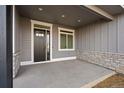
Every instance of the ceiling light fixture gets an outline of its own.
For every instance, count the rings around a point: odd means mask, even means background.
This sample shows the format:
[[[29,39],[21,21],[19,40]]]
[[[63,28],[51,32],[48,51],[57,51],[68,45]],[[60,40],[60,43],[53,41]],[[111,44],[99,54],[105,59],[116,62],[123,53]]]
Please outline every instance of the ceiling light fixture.
[[[122,8],[124,8],[124,5],[121,5]]]
[[[81,20],[76,20],[79,22],[81,22]]]
[[[63,18],[66,16],[64,14],[60,16]]]
[[[43,8],[38,8],[39,11],[43,11]]]

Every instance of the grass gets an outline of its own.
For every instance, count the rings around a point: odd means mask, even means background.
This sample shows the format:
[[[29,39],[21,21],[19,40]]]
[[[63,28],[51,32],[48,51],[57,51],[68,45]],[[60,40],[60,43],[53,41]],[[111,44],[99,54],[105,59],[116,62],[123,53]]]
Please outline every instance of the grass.
[[[120,74],[116,74],[106,79],[95,86],[92,88],[124,88],[124,75]]]

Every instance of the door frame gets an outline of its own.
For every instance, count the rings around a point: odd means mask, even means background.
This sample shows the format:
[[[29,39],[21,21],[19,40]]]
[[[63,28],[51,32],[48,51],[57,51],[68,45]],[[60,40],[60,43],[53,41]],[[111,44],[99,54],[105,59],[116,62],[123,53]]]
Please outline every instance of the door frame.
[[[52,28],[53,24],[39,21],[33,20],[31,20],[31,60],[34,64],[34,24],[36,24],[50,27],[50,60],[48,61],[52,61]],[[43,62],[47,62],[45,61],[40,61]]]

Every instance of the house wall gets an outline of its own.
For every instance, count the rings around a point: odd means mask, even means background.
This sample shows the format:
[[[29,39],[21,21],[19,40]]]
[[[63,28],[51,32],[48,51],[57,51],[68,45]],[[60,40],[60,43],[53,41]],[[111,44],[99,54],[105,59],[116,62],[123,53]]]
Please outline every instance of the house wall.
[[[52,53],[53,59],[56,59],[56,58],[73,57],[76,56],[76,51],[74,51],[72,50],[72,51],[59,51],[59,49],[58,49],[58,27],[63,27],[63,28],[73,29],[73,28],[67,26],[63,26],[63,25],[57,25],[57,24],[55,24],[53,25],[53,39],[52,39],[52,43],[53,45],[52,45],[52,48],[53,48],[53,53]],[[75,39],[76,39],[76,34],[75,34]],[[75,44],[75,45],[77,45]],[[75,47],[76,47],[76,46]]]
[[[17,73],[20,66],[20,61],[21,47],[20,48],[21,42],[20,44],[21,40],[21,36],[20,25],[20,17],[17,9],[15,8],[13,8],[15,11],[13,22],[14,23],[13,36],[13,77],[15,77]]]
[[[31,61],[31,19],[26,18],[22,17],[21,18],[20,22],[21,21],[20,27],[22,34],[22,39],[21,50],[22,48],[21,55],[21,62],[24,62]],[[74,29],[68,26],[66,26],[55,24],[53,24],[53,28],[52,31],[53,29],[52,36],[52,57],[53,59],[60,58],[68,57],[72,57],[76,56],[76,51],[58,51],[58,27],[62,27],[72,29]],[[76,36],[75,38],[77,38]]]
[[[29,19],[22,17],[20,19],[20,29],[22,33],[22,37],[21,46],[21,51],[22,49],[21,54],[21,62],[24,61],[31,61],[31,23]]]
[[[79,29],[78,30],[79,36],[78,41],[81,43],[78,43],[78,50],[77,54],[79,59],[85,60],[89,62],[104,66],[108,68],[115,69],[121,66],[124,66],[124,44],[123,40],[124,36],[124,25],[123,27],[124,21],[124,14],[120,14],[122,15],[116,16],[114,20],[109,22],[101,21],[96,22],[92,24],[90,24]]]

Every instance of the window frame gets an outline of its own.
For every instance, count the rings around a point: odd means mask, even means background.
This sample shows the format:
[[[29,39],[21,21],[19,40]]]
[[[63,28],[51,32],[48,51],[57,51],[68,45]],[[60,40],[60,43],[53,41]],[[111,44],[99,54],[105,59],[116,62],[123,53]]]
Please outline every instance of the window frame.
[[[64,28],[58,27],[58,50],[61,51],[74,51],[75,49],[75,30],[71,29]],[[73,37],[73,46],[72,47],[74,48],[68,49],[70,48],[62,49],[61,48],[60,41],[61,43],[60,39],[61,41],[60,36],[60,34],[72,35]],[[66,42],[67,40],[66,44],[68,45],[67,35],[66,38]],[[60,32],[62,31],[67,31],[65,32]],[[71,33],[66,33],[68,32],[73,32]]]

